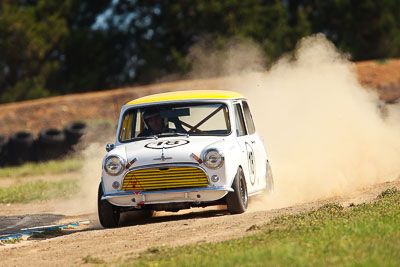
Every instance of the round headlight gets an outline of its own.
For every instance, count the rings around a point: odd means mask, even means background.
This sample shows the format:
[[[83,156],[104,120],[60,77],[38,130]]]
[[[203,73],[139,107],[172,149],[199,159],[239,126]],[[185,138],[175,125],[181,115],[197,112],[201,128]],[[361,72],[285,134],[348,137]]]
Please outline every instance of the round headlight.
[[[104,166],[105,171],[109,174],[114,176],[117,175],[118,175],[123,171],[124,167],[124,163],[123,159],[117,156],[111,156],[107,158],[106,158]]]
[[[203,155],[203,161],[206,166],[207,167],[213,169],[217,169],[221,167],[223,165],[224,161],[224,155],[219,150],[212,148],[214,149],[208,149]]]

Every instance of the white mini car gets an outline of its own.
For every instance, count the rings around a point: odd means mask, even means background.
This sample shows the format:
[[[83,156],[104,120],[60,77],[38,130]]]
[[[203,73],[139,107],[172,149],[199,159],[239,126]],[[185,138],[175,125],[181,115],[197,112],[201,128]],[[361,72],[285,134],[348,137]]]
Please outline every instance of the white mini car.
[[[182,91],[158,94],[135,99],[122,107],[115,144],[107,144],[106,148],[108,152],[104,158],[102,175],[98,193],[98,213],[101,224],[105,227],[116,227],[120,219],[120,213],[133,210],[164,211],[176,211],[187,208],[226,204],[229,212],[233,214],[246,212],[248,204],[248,197],[264,191],[273,192],[273,179],[264,143],[256,131],[247,100],[242,94],[228,91],[199,91]]]

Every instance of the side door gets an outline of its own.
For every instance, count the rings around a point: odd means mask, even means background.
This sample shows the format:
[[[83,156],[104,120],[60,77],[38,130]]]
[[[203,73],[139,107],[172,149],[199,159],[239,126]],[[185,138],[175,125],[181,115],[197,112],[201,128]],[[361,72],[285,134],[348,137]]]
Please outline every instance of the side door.
[[[262,139],[256,130],[253,118],[247,101],[243,100],[242,103],[243,112],[248,134],[248,140],[250,143],[254,153],[254,159],[255,177],[256,175],[254,186],[256,191],[261,190],[266,187],[266,181],[265,177],[266,167],[267,155],[264,143]]]
[[[246,123],[241,101],[236,101],[238,102],[234,102],[235,125],[237,140],[241,148],[242,154],[243,169],[246,179],[247,183],[247,187],[249,195],[253,192],[257,191],[258,184],[256,180],[257,174],[256,157],[255,150],[253,147],[254,138],[249,133]]]

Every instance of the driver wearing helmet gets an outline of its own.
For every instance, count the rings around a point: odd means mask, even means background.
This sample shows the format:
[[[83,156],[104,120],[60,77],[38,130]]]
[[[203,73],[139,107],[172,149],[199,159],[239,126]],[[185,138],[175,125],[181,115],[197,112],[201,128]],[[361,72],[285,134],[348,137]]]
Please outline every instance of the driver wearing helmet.
[[[168,130],[163,119],[160,116],[160,112],[156,110],[147,110],[143,112],[143,117],[145,125],[145,129],[138,135],[139,137],[148,136],[154,135],[166,132]]]

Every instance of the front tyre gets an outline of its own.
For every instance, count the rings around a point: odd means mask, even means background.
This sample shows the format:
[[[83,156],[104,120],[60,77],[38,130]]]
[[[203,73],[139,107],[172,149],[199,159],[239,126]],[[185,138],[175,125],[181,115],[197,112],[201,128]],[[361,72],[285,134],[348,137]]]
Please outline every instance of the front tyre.
[[[239,214],[245,212],[247,208],[248,204],[248,195],[246,182],[242,169],[239,168],[232,185],[234,192],[230,192],[228,193],[226,198],[228,211],[232,214]]]
[[[117,207],[116,207],[110,203],[106,200],[101,199],[104,193],[103,191],[102,184],[100,183],[98,191],[98,214],[99,220],[102,226],[106,228],[113,228],[118,226],[120,219],[120,213]]]

